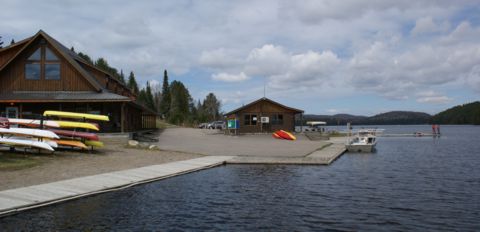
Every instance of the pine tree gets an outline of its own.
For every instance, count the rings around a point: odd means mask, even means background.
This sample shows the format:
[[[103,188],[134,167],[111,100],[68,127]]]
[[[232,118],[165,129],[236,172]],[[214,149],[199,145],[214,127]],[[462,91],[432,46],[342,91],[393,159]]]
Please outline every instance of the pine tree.
[[[88,55],[81,52],[79,52],[78,55],[80,57],[86,61],[88,63],[92,64],[92,65],[94,64],[93,61]]]
[[[16,44],[15,43],[14,38],[13,40],[12,38],[10,45]]]
[[[135,94],[139,94],[139,90],[138,85],[135,78],[133,71],[131,71],[129,77],[127,85],[128,89],[129,87],[133,92]]]
[[[173,81],[170,87],[171,99],[171,103],[168,118],[168,122],[175,124],[182,124],[186,122],[188,118],[190,113],[189,108],[191,101],[191,97],[188,91],[182,83],[178,81]]]
[[[146,106],[146,93],[145,89],[141,89],[138,94],[137,101],[138,102],[143,105]]]
[[[105,71],[108,71],[110,67],[108,64],[108,63],[105,59],[100,57],[100,58],[97,59],[94,64],[96,67]]]
[[[72,46],[70,50],[73,52],[75,52],[75,50],[73,46]]]
[[[168,79],[168,75],[167,70],[164,70],[164,76],[162,90],[162,98],[160,106],[160,114],[164,117],[168,117],[170,109],[171,103],[171,94]]]
[[[145,92],[145,106],[150,109],[154,111],[156,111],[155,106],[154,100],[151,88],[149,83],[148,80],[146,85]]]
[[[121,83],[125,84],[125,78],[122,68],[119,75],[119,79]]]

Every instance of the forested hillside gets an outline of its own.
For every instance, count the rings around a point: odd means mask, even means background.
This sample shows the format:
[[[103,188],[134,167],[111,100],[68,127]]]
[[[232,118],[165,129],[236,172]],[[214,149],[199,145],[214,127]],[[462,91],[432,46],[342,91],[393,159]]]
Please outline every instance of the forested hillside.
[[[480,102],[478,101],[472,103],[459,105],[441,112],[437,114],[432,117],[432,122],[438,124],[473,124],[480,125]]]

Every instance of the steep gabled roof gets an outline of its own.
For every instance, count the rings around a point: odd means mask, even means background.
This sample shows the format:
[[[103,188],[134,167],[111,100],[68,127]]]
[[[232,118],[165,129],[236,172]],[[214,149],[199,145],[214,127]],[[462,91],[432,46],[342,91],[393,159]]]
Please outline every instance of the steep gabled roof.
[[[224,114],[225,115],[229,115],[234,114],[260,102],[263,101],[269,102],[269,103],[280,106],[281,107],[295,112],[296,113],[303,113],[304,111],[302,110],[290,107],[284,105],[274,101],[265,97],[264,97],[243,106],[232,111]]]
[[[21,41],[11,46],[13,47],[18,45],[23,44],[23,47],[11,58],[2,66],[0,68],[0,72],[2,71],[26,49],[34,41],[41,36],[58,51],[65,60],[75,68],[81,75],[83,77],[94,87],[95,91],[100,92],[104,90],[102,85],[93,77],[91,73],[84,69],[76,60],[81,59],[77,54],[73,52],[51,37],[46,33],[41,30],[31,37]],[[8,49],[10,46],[0,50],[0,52]],[[103,72],[104,71],[99,69],[95,67],[94,68]]]
[[[0,48],[0,52],[2,52],[18,46],[23,45],[30,41],[33,37],[34,36],[30,37],[29,37],[20,41],[16,42],[13,44],[11,44],[5,47]]]

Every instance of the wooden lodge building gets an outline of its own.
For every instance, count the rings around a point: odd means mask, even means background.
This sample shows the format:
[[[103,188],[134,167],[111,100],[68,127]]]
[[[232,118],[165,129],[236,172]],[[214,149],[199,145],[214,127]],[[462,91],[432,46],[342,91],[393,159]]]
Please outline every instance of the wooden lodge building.
[[[135,94],[127,87],[109,73],[94,66],[83,59],[41,30],[33,36],[0,49],[0,111],[3,117],[16,118],[37,118],[46,110],[56,110],[85,113],[101,114],[110,116],[110,122],[100,122],[101,132],[126,132],[154,128],[156,124],[156,113],[137,103]]]
[[[295,131],[295,116],[299,114],[303,114],[304,111],[283,105],[279,103],[264,97],[225,114],[228,119],[237,119],[239,124],[237,131],[239,133],[256,133],[271,132],[279,130]]]

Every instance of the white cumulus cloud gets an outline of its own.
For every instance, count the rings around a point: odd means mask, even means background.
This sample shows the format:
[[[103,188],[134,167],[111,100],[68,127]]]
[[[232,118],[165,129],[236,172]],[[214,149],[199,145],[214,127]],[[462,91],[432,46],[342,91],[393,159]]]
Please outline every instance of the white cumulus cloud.
[[[241,82],[249,79],[249,78],[244,72],[240,72],[242,73],[236,74],[222,73],[214,74],[212,75],[212,79],[216,81],[233,82]]]

